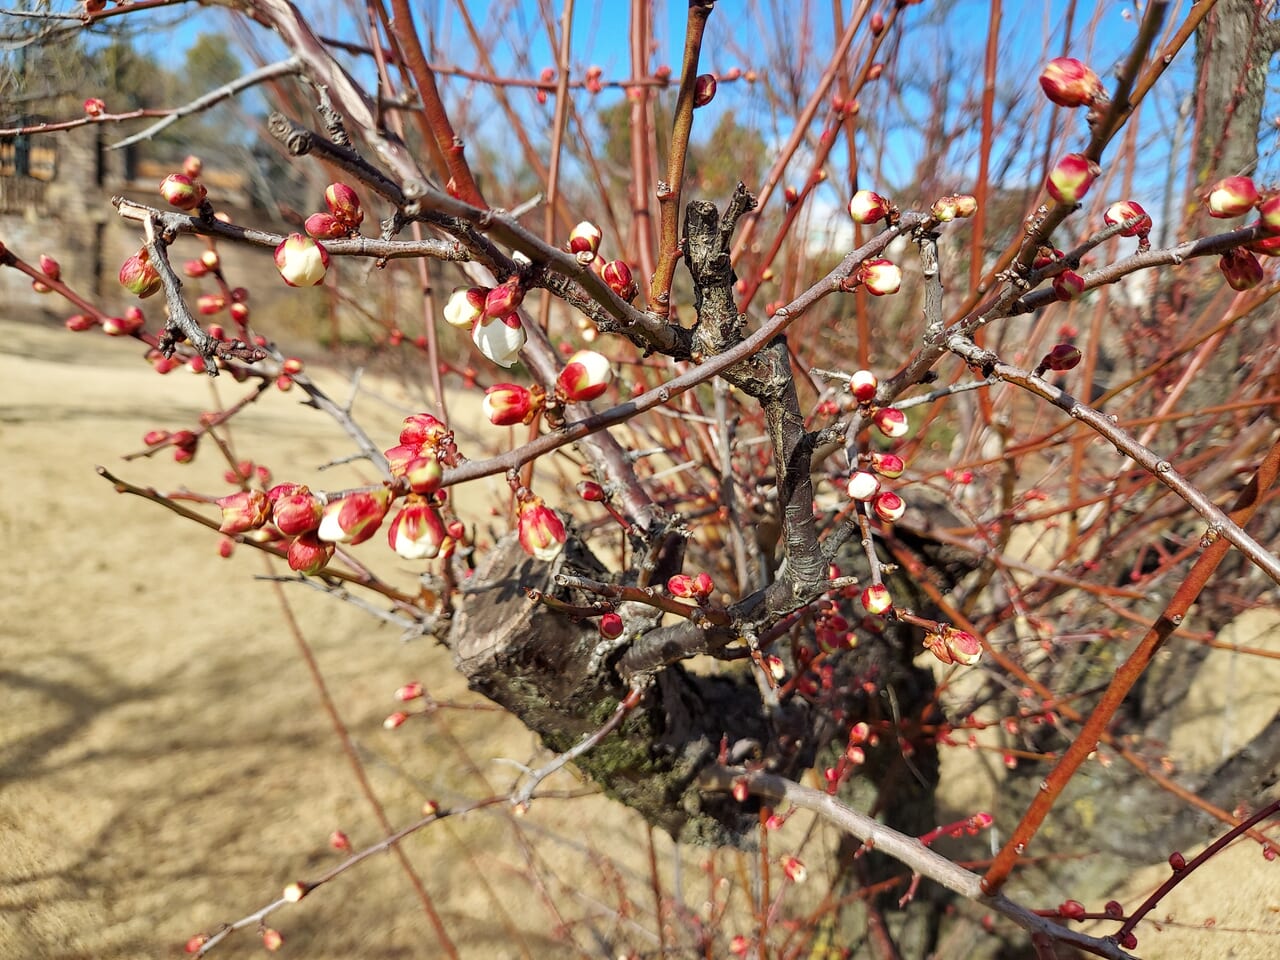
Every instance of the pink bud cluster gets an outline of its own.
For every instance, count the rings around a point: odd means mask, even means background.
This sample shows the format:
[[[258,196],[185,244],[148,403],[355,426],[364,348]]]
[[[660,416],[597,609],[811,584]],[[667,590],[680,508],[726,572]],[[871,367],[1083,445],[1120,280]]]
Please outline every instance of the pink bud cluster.
[[[670,577],[667,582],[667,590],[674,597],[681,599],[690,599],[701,605],[709,600],[715,588],[714,581],[710,575],[704,572],[694,576],[679,574]]]
[[[971,633],[945,625],[939,631],[927,633],[924,642],[925,649],[931,653],[943,664],[959,664],[970,666],[978,663],[982,652],[981,642]]]
[[[352,187],[340,182],[329,184],[324,193],[327,211],[314,213],[307,217],[303,227],[308,235],[318,240],[332,240],[346,237],[356,234],[363,220],[364,214],[358,197]]]
[[[1259,285],[1265,277],[1265,271],[1255,254],[1274,256],[1280,255],[1280,191],[1260,192],[1251,178],[1244,176],[1233,176],[1219,180],[1206,190],[1202,199],[1210,216],[1217,218],[1233,218],[1256,210],[1260,217],[1255,224],[1271,235],[1247,245],[1248,249],[1241,247],[1228,250],[1220,259],[1219,266],[1229,286],[1238,291],[1245,291]]]

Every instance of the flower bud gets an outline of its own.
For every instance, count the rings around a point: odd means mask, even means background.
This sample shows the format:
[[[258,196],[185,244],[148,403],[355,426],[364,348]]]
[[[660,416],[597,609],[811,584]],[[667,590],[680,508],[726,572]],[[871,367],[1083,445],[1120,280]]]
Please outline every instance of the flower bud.
[[[432,493],[439,489],[443,478],[443,468],[438,458],[433,451],[427,450],[424,455],[408,463],[405,468],[404,476],[413,492],[420,494],[427,494]]]
[[[106,106],[104,101],[99,98],[87,98],[83,103],[83,108],[86,115],[90,117],[95,117],[102,116],[106,111]]]
[[[195,155],[189,155],[183,159],[182,168],[182,172],[187,176],[193,179],[199,176],[202,171],[203,166],[201,158]]]
[[[870,370],[857,370],[852,375],[849,382],[849,389],[859,403],[869,403],[874,400],[878,387],[878,377]]]
[[[1256,254],[1275,257],[1280,256],[1280,232],[1245,244],[1245,249]]]
[[[533,403],[531,391],[523,386],[507,383],[499,383],[488,388],[482,401],[482,409],[487,419],[496,426],[508,426],[530,422],[537,411]]]
[[[601,278],[608,287],[622,299],[629,302],[634,299],[638,291],[629,266],[623,260],[615,260],[605,263],[601,271]]]
[[[347,232],[353,232],[361,225],[364,216],[359,199],[354,190],[349,186],[340,182],[336,182],[329,185],[325,191],[325,200],[330,213],[347,227]]]
[[[318,240],[330,240],[342,238],[348,236],[350,232],[349,227],[332,214],[320,212],[309,215],[304,224],[304,230],[310,236]]]
[[[958,210],[954,196],[944,196],[933,203],[930,211],[932,216],[940,222],[949,222],[955,219],[958,215]]]
[[[314,575],[320,572],[331,560],[335,550],[334,543],[321,541],[314,532],[308,532],[299,536],[290,543],[286,557],[289,567],[295,571],[307,575]]]
[[[1262,228],[1270,234],[1280,234],[1280,193],[1275,193],[1258,203],[1257,207]]]
[[[1123,237],[1146,236],[1152,228],[1152,220],[1143,207],[1135,201],[1126,200],[1116,202],[1109,205],[1104,213],[1104,222],[1110,226],[1136,220],[1137,222],[1121,230],[1119,235]]]
[[[1058,908],[1058,915],[1064,919],[1079,921],[1084,919],[1087,912],[1083,904],[1078,901],[1072,900],[1065,900]]]
[[[120,269],[118,277],[120,284],[140,299],[145,299],[160,291],[162,284],[160,276],[149,260],[149,255],[143,250],[127,259]]]
[[[972,634],[946,625],[940,632],[927,634],[924,640],[924,647],[943,664],[960,664],[968,666],[976,664],[980,659],[982,650],[980,641]]]
[[[1251,178],[1242,176],[1232,176],[1218,181],[1205,192],[1204,200],[1210,216],[1217,218],[1230,218],[1245,214],[1258,202],[1259,194],[1255,185]]]
[[[323,246],[315,240],[302,234],[293,233],[278,245],[275,251],[275,263],[283,279],[288,285],[298,287],[319,285],[323,280],[329,265],[329,255]]]
[[[431,559],[438,555],[446,534],[443,522],[437,510],[424,499],[411,498],[392,521],[388,531],[388,543],[401,558],[408,560]]]
[[[876,515],[884,522],[895,522],[905,514],[906,505],[902,498],[897,494],[891,491],[882,491],[874,498],[873,509]]]
[[[383,451],[383,456],[387,459],[389,471],[393,477],[399,478],[405,476],[410,464],[421,458],[423,453],[422,444],[401,444]]]
[[[298,491],[275,499],[271,513],[271,522],[286,536],[296,536],[316,530],[323,515],[323,506],[318,498],[309,492],[305,486]]]
[[[223,311],[226,306],[226,299],[220,294],[202,294],[197,299],[197,310],[201,315],[210,316],[215,315]]]
[[[695,586],[694,578],[688,575],[678,574],[669,578],[666,585],[669,593],[674,597],[684,599],[690,599],[694,598]]]
[[[784,874],[791,882],[799,884],[804,882],[807,876],[807,871],[803,863],[797,858],[793,856],[787,856],[783,858],[782,863]]]
[[[848,208],[850,215],[855,222],[861,224],[874,224],[888,216],[893,207],[891,202],[874,192],[866,189],[855,192],[849,203]]]
[[[905,470],[905,464],[901,457],[895,454],[875,452],[871,454],[871,461],[872,469],[880,475],[889,479],[899,478]]]
[[[503,368],[509,368],[517,361],[520,350],[524,347],[526,338],[517,313],[512,312],[501,318],[483,317],[476,323],[472,331],[473,342],[484,356]]]
[[[256,490],[239,492],[220,498],[216,502],[222,512],[222,522],[219,528],[220,532],[231,534],[241,533],[263,526],[267,521],[270,511],[270,503],[265,494]]]
[[[1073,270],[1067,269],[1055,276],[1052,281],[1052,286],[1056,297],[1059,301],[1068,302],[1078,298],[1085,292],[1085,280]]]
[[[1065,343],[1061,343],[1054,346],[1042,359],[1040,366],[1043,370],[1051,370],[1057,372],[1064,372],[1075,368],[1082,358],[1081,351],[1073,345]]]
[[[875,474],[865,471],[857,471],[851,475],[846,488],[847,493],[850,498],[860,502],[870,501],[880,491],[880,481]]]
[[[39,267],[41,272],[51,281],[59,281],[61,275],[59,262],[51,256],[42,253],[39,258]]]
[[[198,953],[209,939],[208,935],[201,934],[189,938],[184,945],[184,952],[191,954]],[[89,9],[90,4],[90,0],[86,0],[86,12],[98,12],[105,7],[105,0],[101,0],[101,5],[94,9]]]
[[[409,416],[403,422],[399,437],[400,444],[430,445],[434,446],[446,437],[449,432],[445,424],[434,416],[428,413],[422,413]]]
[[[539,560],[550,561],[560,553],[566,540],[566,531],[563,523],[555,511],[545,505],[541,499],[535,496],[530,496],[520,503],[518,511],[518,536],[520,544],[525,551]]]
[[[452,293],[443,310],[444,320],[452,326],[470,329],[483,314],[489,288],[481,287],[459,288]]]
[[[505,317],[517,308],[524,298],[524,291],[518,279],[513,278],[488,291],[485,299],[483,317],[492,319]]]
[[[887,259],[873,258],[863,262],[858,269],[857,277],[868,292],[876,296],[890,295],[898,292],[901,286],[902,276],[900,268]]]
[[[580,497],[584,500],[590,502],[605,502],[608,498],[607,493],[601,485],[594,481],[582,481],[577,484],[576,489]]]
[[[711,74],[703,74],[696,77],[693,92],[693,105],[695,109],[709,104],[715,96],[717,88],[717,81],[715,76]]]
[[[585,76],[584,86],[587,91],[593,94],[599,93],[603,88],[603,84],[602,80],[603,70],[599,65],[591,65],[587,70]]]
[[[575,255],[579,262],[585,265],[591,263],[596,257],[602,237],[602,232],[599,227],[592,223],[584,220],[577,224],[570,233],[569,240],[569,251]]]
[[[183,267],[183,271],[185,275],[191,278],[198,278],[208,274],[208,269],[201,260],[196,259],[185,261]]]
[[[968,218],[973,216],[977,210],[977,201],[975,197],[971,195],[960,194],[956,195],[951,198],[954,202],[956,216],[960,218]]]
[[[184,174],[170,174],[160,183],[159,192],[166,202],[175,207],[182,210],[191,210],[199,207],[206,198],[207,192],[205,187],[198,181]]]
[[[216,250],[211,249],[207,249],[200,255],[200,260],[209,271],[217,271],[220,267],[220,257]]]
[[[892,598],[888,589],[884,584],[872,584],[863,590],[860,600],[864,608],[873,615],[880,615],[892,608]]]
[[[1050,172],[1046,184],[1049,194],[1058,202],[1071,205],[1079,204],[1100,172],[1098,165],[1081,154],[1067,154],[1060,159]]]
[[[1238,291],[1245,291],[1260,284],[1264,278],[1264,271],[1260,263],[1252,253],[1240,248],[1233,248],[1224,252],[1219,261],[1220,268],[1229,286]]]
[[[903,411],[890,407],[882,407],[875,411],[872,418],[875,425],[885,437],[898,438],[905,436],[909,430],[907,418]]]
[[[92,317],[82,314],[78,314],[67,318],[64,324],[67,329],[73,332],[81,332],[90,329],[96,325],[96,321]]]
[[[376,532],[387,512],[390,502],[390,491],[382,488],[373,492],[358,492],[326,505],[317,533],[319,539],[329,542],[337,542],[355,545],[366,541]]]
[[[624,624],[621,616],[615,612],[607,612],[600,617],[599,624],[599,632],[602,637],[609,640],[617,639],[624,631]]]
[[[611,379],[612,373],[608,359],[598,352],[583,349],[573,354],[557,379],[557,393],[569,402],[585,402],[595,399],[604,393]]]
[[[1098,76],[1088,67],[1075,58],[1061,57],[1052,60],[1046,65],[1039,79],[1042,88],[1047,98],[1057,105],[1067,107],[1090,106],[1105,95],[1105,91]]]
[[[391,730],[397,729],[401,726],[409,719],[409,715],[402,711],[398,711],[389,715],[384,719],[383,724],[384,729]]]
[[[262,931],[262,939],[264,948],[270,952],[277,952],[283,945],[284,939],[281,933],[273,928],[266,927]]]
[[[422,683],[417,681],[413,681],[400,687],[396,690],[394,695],[396,699],[402,702],[408,702],[423,697],[425,691]]]

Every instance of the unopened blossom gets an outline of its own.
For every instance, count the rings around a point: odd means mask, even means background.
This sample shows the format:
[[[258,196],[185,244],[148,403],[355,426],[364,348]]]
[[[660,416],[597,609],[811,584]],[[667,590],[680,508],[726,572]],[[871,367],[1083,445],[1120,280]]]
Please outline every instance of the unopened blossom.
[[[205,187],[197,180],[184,174],[170,174],[160,183],[159,190],[161,195],[170,205],[182,210],[191,210],[199,207],[206,198],[207,192]]]
[[[520,305],[524,297],[524,290],[518,279],[512,278],[492,289],[486,294],[483,313],[485,318],[502,318],[507,316]]]
[[[693,107],[699,108],[708,104],[713,100],[717,90],[717,78],[712,74],[703,74],[696,77],[693,92]]]
[[[525,346],[526,337],[518,315],[514,312],[500,318],[482,317],[475,325],[472,332],[472,339],[478,349],[491,361],[504,368],[510,368],[518,359],[520,350]]]
[[[56,281],[60,280],[61,274],[60,263],[54,258],[46,254],[41,254],[39,258],[39,266],[40,270],[49,280]]]
[[[854,372],[850,378],[848,388],[859,403],[869,403],[874,400],[878,387],[878,379],[875,373],[869,370],[861,369]]]
[[[1082,359],[1081,351],[1072,344],[1061,343],[1054,346],[1045,356],[1042,360],[1040,366],[1044,370],[1049,370],[1057,372],[1064,372],[1075,368]]]
[[[784,873],[788,880],[794,883],[803,883],[807,876],[807,871],[803,863],[797,858],[793,856],[788,856],[783,858],[782,865]]]
[[[317,533],[320,539],[328,542],[345,543],[354,545],[364,542],[373,536],[384,518],[390,503],[390,491],[382,488],[375,491],[354,493],[326,505]]]
[[[905,469],[905,464],[902,458],[896,454],[875,452],[871,454],[871,467],[878,474],[889,479],[895,479],[901,476]]]
[[[904,436],[910,431],[906,415],[903,411],[890,407],[877,408],[872,417],[873,422],[883,435],[890,438],[899,438]]]
[[[416,681],[412,681],[398,688],[395,692],[395,698],[402,702],[406,702],[423,697],[425,692],[424,685],[420,682]]]
[[[864,589],[860,597],[863,608],[873,615],[879,615],[884,613],[892,607],[893,603],[891,595],[887,587],[882,584],[872,584]]]
[[[144,319],[141,314],[131,315],[126,311],[126,317],[109,317],[102,322],[103,332],[110,336],[131,336],[137,333],[144,325]]]
[[[99,98],[87,98],[83,103],[83,107],[85,114],[91,117],[97,117],[103,115],[106,111],[106,106],[104,101]]]
[[[452,294],[443,309],[444,320],[452,326],[470,329],[483,314],[486,299],[489,289],[484,287],[457,288]]]
[[[329,266],[329,255],[323,246],[312,238],[298,233],[292,233],[277,246],[274,257],[275,263],[282,277],[288,285],[297,287],[314,286],[322,282]]]
[[[566,538],[566,532],[563,522],[557,513],[536,496],[529,496],[520,503],[518,510],[518,540],[526,552],[540,560],[547,561],[553,560],[563,548]]]
[[[589,264],[595,259],[602,239],[602,232],[599,227],[589,221],[584,220],[578,223],[571,231],[569,237],[569,251],[584,265]]]
[[[391,522],[388,531],[388,543],[401,558],[409,560],[430,559],[438,555],[446,534],[445,527],[436,508],[424,499],[412,496]]]
[[[346,226],[349,232],[353,232],[361,225],[364,215],[358,196],[352,188],[344,183],[337,182],[329,184],[324,193],[326,204],[331,214]]]
[[[481,404],[484,414],[491,423],[497,426],[506,426],[529,423],[537,412],[531,391],[524,386],[508,383],[500,383],[488,387]]]
[[[1206,191],[1204,200],[1210,216],[1217,218],[1232,218],[1249,212],[1259,200],[1259,193],[1252,179],[1244,176],[1234,176],[1219,180]]]
[[[1280,234],[1280,193],[1276,193],[1258,202],[1257,207],[1260,218],[1260,224],[1265,231],[1272,234]]]
[[[1078,204],[1085,196],[1100,172],[1098,165],[1080,153],[1066,155],[1057,162],[1048,175],[1046,186],[1051,196],[1058,202],[1071,205]]]
[[[869,501],[880,491],[880,480],[875,474],[867,471],[856,471],[851,475],[846,488],[847,494],[851,499],[862,502]]]
[[[1056,297],[1059,301],[1068,302],[1079,298],[1085,291],[1085,280],[1073,270],[1067,269],[1056,275],[1051,282]]]
[[[945,625],[940,631],[927,634],[924,641],[925,648],[944,664],[974,665],[980,660],[982,650],[980,641],[971,633]]]
[[[386,717],[383,722],[384,729],[391,730],[397,729],[405,723],[409,719],[409,715],[402,711],[396,711]]]
[[[608,287],[621,298],[629,302],[634,299],[638,292],[632,273],[628,265],[623,260],[613,260],[603,265],[601,273],[601,278]]]
[[[148,252],[144,249],[126,259],[119,271],[118,278],[121,285],[140,299],[148,298],[161,290],[162,282],[156,268],[151,264]]]
[[[1229,286],[1238,291],[1245,291],[1258,285],[1263,281],[1265,274],[1262,265],[1252,253],[1241,248],[1233,248],[1224,252],[1219,261],[1220,268]]]
[[[266,523],[270,512],[270,503],[265,494],[259,490],[239,492],[220,498],[216,502],[222,512],[222,522],[219,528],[220,532],[231,534],[241,533],[261,526]]]
[[[848,208],[850,215],[855,222],[861,224],[873,224],[886,218],[893,208],[892,202],[872,191],[863,189],[855,192],[849,203]]]
[[[320,572],[332,558],[335,551],[335,545],[330,542],[321,541],[314,532],[308,532],[295,538],[288,547],[286,558],[290,568],[305,575],[314,575]]]
[[[440,489],[443,477],[443,468],[434,451],[424,450],[421,456],[409,462],[405,467],[404,477],[413,492],[420,494],[428,494]]]
[[[1105,91],[1099,78],[1091,69],[1078,60],[1067,57],[1060,57],[1052,60],[1046,65],[1039,79],[1042,88],[1047,98],[1057,105],[1067,107],[1090,106],[1105,96]]]
[[[1125,237],[1131,237],[1135,236],[1144,237],[1151,231],[1153,225],[1151,218],[1137,201],[1125,200],[1115,202],[1109,205],[1104,213],[1104,222],[1109,226],[1125,223],[1131,224],[1122,229],[1119,235]]]
[[[281,949],[285,940],[278,930],[268,927],[262,930],[262,940],[264,948],[270,952],[275,952]]]
[[[418,413],[405,418],[398,438],[401,444],[429,445],[434,446],[449,435],[449,431],[446,425],[436,417],[428,413]]]
[[[408,443],[398,445],[383,451],[383,455],[387,461],[389,470],[392,476],[397,478],[405,476],[410,464],[422,457],[424,450],[421,444]]]
[[[304,224],[304,230],[310,236],[318,240],[333,240],[348,236],[351,228],[330,213],[318,212],[308,216]]]
[[[621,616],[615,612],[607,612],[601,616],[598,626],[599,632],[602,637],[610,640],[615,639],[622,635],[624,628],[624,624]]]
[[[975,196],[964,194],[959,194],[950,198],[954,203],[956,216],[960,218],[968,218],[973,216],[977,210],[977,200]]]
[[[276,498],[272,506],[271,521],[285,536],[297,536],[317,529],[323,515],[323,503],[304,486],[300,491]]]
[[[901,269],[895,264],[885,258],[873,258],[865,261],[859,266],[857,276],[866,290],[877,297],[897,293],[901,286],[902,276]]]
[[[874,499],[872,506],[874,512],[882,521],[893,522],[901,518],[905,514],[906,505],[901,496],[892,491],[881,491]]]
[[[586,402],[597,398],[605,392],[612,376],[612,372],[608,359],[598,352],[589,350],[582,350],[572,354],[557,380],[557,392],[569,402]]]

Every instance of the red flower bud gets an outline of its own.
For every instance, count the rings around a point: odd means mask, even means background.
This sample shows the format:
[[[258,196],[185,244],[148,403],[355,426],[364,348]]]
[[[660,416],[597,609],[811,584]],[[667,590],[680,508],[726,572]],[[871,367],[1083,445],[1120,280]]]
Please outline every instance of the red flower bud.
[[[140,299],[145,299],[160,291],[162,284],[160,276],[149,260],[149,255],[143,250],[127,259],[120,269],[118,277],[120,284]]]
[[[807,876],[807,871],[803,863],[797,858],[793,856],[785,856],[782,861],[782,865],[784,873],[788,880],[794,883],[803,883]]]
[[[585,402],[597,398],[605,392],[612,375],[609,361],[602,355],[592,350],[582,350],[573,354],[557,380],[557,393],[569,402]]]
[[[216,502],[222,512],[222,522],[219,528],[220,532],[231,534],[241,533],[260,527],[266,523],[270,512],[270,503],[264,493],[255,490],[239,492],[220,498]]]
[[[578,483],[576,488],[579,495],[582,499],[591,502],[603,502],[608,499],[604,488],[598,483],[594,481],[582,481]]]
[[[421,456],[411,461],[405,466],[403,475],[414,493],[423,494],[432,493],[439,489],[443,478],[443,468],[434,451],[425,450]]]
[[[880,489],[880,481],[875,474],[865,471],[856,471],[851,475],[846,488],[848,496],[857,501],[864,502],[869,501],[876,496]]]
[[[901,476],[905,469],[905,464],[900,456],[890,453],[871,453],[871,468],[877,473],[889,479],[895,479]]]
[[[1204,200],[1210,216],[1217,218],[1229,218],[1239,216],[1249,212],[1259,200],[1259,193],[1251,178],[1242,176],[1232,176],[1218,181],[1205,192]]]
[[[1059,301],[1068,302],[1078,298],[1085,292],[1085,280],[1073,270],[1067,269],[1055,276],[1052,281],[1052,287],[1056,297]]]
[[[1076,367],[1082,358],[1081,351],[1072,344],[1061,343],[1054,346],[1045,356],[1042,360],[1040,366],[1044,370],[1051,370],[1057,372],[1062,372],[1070,370]]]
[[[1052,59],[1046,66],[1039,79],[1045,95],[1056,105],[1067,107],[1090,106],[1106,94],[1099,78],[1093,71],[1078,60],[1066,57]]]
[[[693,98],[693,104],[695,109],[709,104],[715,96],[717,88],[717,81],[715,76],[711,74],[703,74],[696,77],[694,85]]]
[[[1080,902],[1072,900],[1066,900],[1058,908],[1058,912],[1059,916],[1065,919],[1078,921],[1084,919],[1086,912],[1086,908]]]
[[[524,291],[518,279],[513,278],[488,291],[484,305],[484,317],[491,318],[502,318],[509,314],[519,306],[524,296]]]
[[[1272,234],[1280,234],[1280,193],[1275,193],[1258,203],[1257,208],[1260,215],[1260,222],[1263,229]]]
[[[857,370],[852,375],[849,382],[849,389],[859,403],[869,403],[874,400],[878,387],[878,377],[870,370]]]
[[[103,115],[106,111],[106,106],[104,101],[99,98],[88,98],[83,103],[84,113],[90,117],[97,117]]]
[[[271,520],[284,536],[298,536],[318,529],[323,513],[323,506],[318,498],[309,492],[305,486],[298,491],[275,499],[271,510]]]
[[[905,436],[909,430],[909,426],[905,413],[895,408],[889,407],[882,407],[875,411],[872,418],[875,425],[887,438],[899,438]]]
[[[79,314],[68,317],[64,323],[66,329],[75,332],[81,332],[90,329],[96,325],[96,321],[91,317],[83,314]]]
[[[1068,154],[1060,159],[1050,172],[1046,184],[1049,194],[1058,202],[1071,205],[1077,204],[1082,200],[1101,171],[1097,164],[1081,154]]]
[[[226,299],[220,294],[203,294],[197,298],[197,310],[202,315],[209,316],[216,315],[226,308]]]
[[[611,640],[621,636],[624,630],[624,624],[621,616],[615,612],[608,612],[601,616],[599,622],[599,633],[603,638]]]
[[[39,267],[41,271],[49,280],[56,281],[60,280],[60,265],[58,261],[52,257],[42,253],[39,258]]]
[[[878,518],[886,522],[893,522],[899,519],[904,515],[906,507],[905,501],[897,494],[891,491],[882,491],[874,498],[873,509]]]
[[[320,212],[309,215],[304,224],[304,230],[310,236],[318,240],[330,240],[342,238],[348,236],[351,232],[348,226],[332,214]]]
[[[395,698],[402,702],[406,702],[420,698],[424,695],[424,687],[422,683],[417,681],[413,681],[398,688],[395,693]]]
[[[487,419],[496,426],[506,426],[529,423],[542,405],[535,406],[532,392],[527,388],[516,384],[500,383],[488,388],[482,401],[482,409]]]
[[[518,536],[520,544],[526,552],[540,560],[547,561],[553,560],[561,551],[566,539],[566,531],[563,523],[555,511],[545,505],[541,499],[535,496],[528,496],[518,507]]]
[[[361,224],[364,216],[359,199],[354,190],[349,186],[340,182],[336,182],[329,185],[325,191],[325,200],[330,213],[347,227],[349,232],[354,232]]]
[[[270,952],[277,952],[283,945],[284,939],[281,933],[273,928],[263,928],[262,935],[263,947]]]
[[[602,232],[599,227],[592,223],[584,220],[577,224],[570,233],[569,240],[569,249],[583,265],[589,264],[595,259],[602,237]]]
[[[170,174],[160,183],[159,190],[162,197],[171,205],[182,210],[191,210],[199,207],[206,198],[207,192],[205,187],[198,181],[184,174]]]
[[[182,172],[189,177],[194,179],[199,176],[202,171],[202,160],[197,155],[189,155],[183,159]]]
[[[290,568],[305,575],[314,575],[320,572],[332,558],[335,550],[334,544],[322,541],[312,531],[295,538],[288,547],[286,559]]]
[[[614,260],[604,264],[601,273],[601,278],[608,287],[621,298],[629,302],[634,299],[638,291],[629,266],[623,260]]]
[[[866,612],[876,615],[883,614],[892,607],[892,598],[888,589],[884,584],[872,584],[863,590],[860,600]]]
[[[384,488],[371,492],[359,492],[330,503],[325,507],[317,533],[319,539],[329,542],[348,543],[354,545],[364,542],[373,536],[384,518],[390,503],[390,492]]]
[[[1169,855],[1168,862],[1171,868],[1175,872],[1180,872],[1186,868],[1186,864],[1185,857],[1179,852],[1175,851]]]
[[[1224,252],[1219,261],[1220,268],[1229,286],[1238,291],[1243,291],[1253,288],[1262,282],[1265,275],[1261,264],[1253,254],[1241,248],[1234,248]]]
[[[890,214],[893,209],[892,203],[878,194],[868,190],[859,190],[854,194],[849,203],[848,208],[850,215],[855,222],[861,224],[873,224],[885,218]]]
[[[1125,237],[1145,237],[1152,228],[1152,220],[1141,205],[1134,201],[1127,200],[1115,202],[1109,205],[1104,213],[1104,221],[1108,226],[1133,221],[1137,221],[1121,230],[1119,235]]]
[[[876,296],[883,296],[897,293],[901,286],[902,274],[900,268],[887,259],[873,258],[863,262],[858,269],[857,278],[868,292]]]
[[[408,560],[431,559],[438,555],[446,535],[444,524],[434,506],[422,499],[411,497],[409,502],[402,508],[393,520],[388,531],[388,542],[392,549],[401,557]]]

